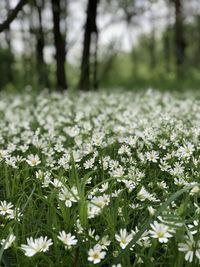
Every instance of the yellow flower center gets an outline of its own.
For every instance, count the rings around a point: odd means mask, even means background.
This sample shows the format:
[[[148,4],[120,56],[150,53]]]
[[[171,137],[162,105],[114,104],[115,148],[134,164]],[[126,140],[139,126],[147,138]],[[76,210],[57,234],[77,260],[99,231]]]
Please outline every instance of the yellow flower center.
[[[94,259],[98,259],[99,258],[99,254],[98,253],[94,253],[93,256]]]
[[[160,238],[164,237],[164,233],[163,232],[159,232],[157,233],[159,238]]]

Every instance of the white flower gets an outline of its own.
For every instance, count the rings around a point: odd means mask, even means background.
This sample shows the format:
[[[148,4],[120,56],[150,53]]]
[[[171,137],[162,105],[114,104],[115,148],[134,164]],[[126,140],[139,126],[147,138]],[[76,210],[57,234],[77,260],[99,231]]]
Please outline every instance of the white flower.
[[[0,161],[8,156],[8,154],[9,154],[7,150],[1,150],[0,148]]]
[[[101,248],[107,250],[107,247],[110,245],[111,241],[107,238],[109,238],[108,235],[104,236],[98,243],[101,247]]]
[[[150,215],[153,216],[154,215],[156,210],[151,206],[147,207],[148,210]]]
[[[23,244],[21,246],[22,250],[24,250],[26,256],[31,257],[35,255],[36,253],[40,252],[44,252],[48,251],[50,246],[53,244],[51,239],[48,240],[47,237],[42,237],[42,236],[36,239],[31,238],[27,238],[27,245]]]
[[[38,155],[36,155],[30,154],[32,155],[28,155],[26,162],[31,166],[32,166],[32,167],[37,165],[41,163],[40,159]]]
[[[104,206],[108,205],[110,201],[110,197],[108,195],[104,194],[103,196],[95,197],[92,199],[92,205],[94,202],[94,205],[102,209],[104,208]]]
[[[199,186],[195,186],[191,189],[190,194],[191,195],[193,195],[199,193],[200,189]]]
[[[119,178],[123,176],[124,174],[124,170],[122,166],[118,166],[120,167],[116,168],[113,170],[111,175],[114,177],[119,177]]]
[[[12,214],[13,212],[12,207],[13,209],[13,204],[9,202],[8,203],[5,201],[1,201],[0,204],[0,214],[3,215]]]
[[[92,169],[94,165],[95,159],[93,158],[90,159],[85,161],[87,162],[84,163],[84,168],[87,169]]]
[[[166,148],[169,144],[167,140],[165,139],[161,139],[159,142],[159,147],[165,150]]]
[[[126,229],[120,229],[120,233],[119,234],[115,234],[115,237],[118,242],[119,242],[122,249],[126,249],[125,248],[129,243],[132,239],[133,238],[133,234],[131,233],[132,234],[128,234]]]
[[[158,201],[154,196],[154,195],[149,193],[145,188],[146,187],[142,186],[141,190],[138,192],[137,197],[139,200],[143,202],[144,201],[147,199],[150,201],[156,202]]]
[[[195,212],[198,214],[200,214],[200,206],[198,204],[194,203],[195,209],[196,207]]]
[[[11,212],[7,214],[6,217],[8,219],[20,221],[21,217],[22,217],[22,213],[21,213],[19,208],[14,208],[16,209],[9,211]]]
[[[95,229],[93,229],[89,228],[88,233],[88,234],[91,238],[95,238]]]
[[[126,145],[122,145],[118,151],[119,156],[120,155],[127,154],[129,157],[131,155],[131,151],[129,147]]]
[[[197,233],[198,231],[199,224],[199,220],[195,220],[194,219],[193,224],[188,224],[188,228],[190,229],[190,234],[193,235]]]
[[[104,192],[109,188],[109,183],[107,182],[103,184],[102,183],[100,190],[99,188],[99,192],[103,193]]]
[[[93,197],[91,201],[91,202],[88,203],[88,218],[93,218],[101,213],[102,210],[106,205],[107,207],[110,201],[110,196],[109,196],[105,194],[103,196]]]
[[[77,192],[75,189],[73,190],[73,187],[70,192],[66,187],[62,187],[60,192],[59,193],[59,199],[63,201],[65,201],[65,203],[66,207],[70,207],[72,206],[72,202],[77,202],[77,199],[74,197],[77,196]],[[73,195],[72,193],[73,192]]]
[[[62,182],[59,180],[55,178],[52,182],[51,180],[50,182],[55,188],[59,188],[62,187]]]
[[[142,201],[144,201],[150,197],[150,194],[144,187],[143,185],[142,187],[138,193],[137,196],[137,198],[141,200]]]
[[[104,135],[103,133],[99,132],[95,133],[94,133],[92,137],[92,141],[93,145],[97,146],[101,146],[103,141]]]
[[[169,233],[169,227],[161,223],[159,223],[156,221],[155,220],[151,226],[152,230],[149,231],[150,234],[152,238],[156,238],[161,243],[167,243],[169,238],[173,236],[171,235],[173,234]]]
[[[186,236],[185,237],[185,243],[179,243],[178,246],[178,250],[185,253],[185,260],[191,262],[193,261],[194,253],[195,242],[193,237],[190,233]],[[197,255],[199,254],[198,252]]]
[[[57,236],[59,240],[63,242],[65,245],[66,249],[70,249],[71,247],[76,245],[78,241],[79,240],[75,239],[75,235],[74,237],[71,233],[66,234],[66,232],[64,231],[59,232],[59,235]]]
[[[77,219],[76,223],[77,231],[78,234],[83,233],[83,229],[84,230],[80,222],[80,219]]]
[[[189,143],[187,144],[185,144],[179,148],[178,153],[179,156],[185,158],[190,158],[190,157],[193,153],[195,151],[194,146],[193,144]]]
[[[136,243],[142,247],[144,248],[145,247],[150,247],[151,245],[151,243],[149,239],[148,232],[149,231],[145,231],[140,237]],[[134,228],[136,229],[131,231],[134,237],[139,231],[139,230],[137,226]]]
[[[16,236],[12,234],[11,233],[8,239],[9,240],[3,239],[1,241],[1,245],[4,245],[4,250],[5,250],[11,247],[12,243],[15,241],[16,237]]]
[[[159,156],[158,152],[157,152],[153,150],[150,152],[146,152],[146,157],[148,161],[156,163],[159,158]]]
[[[42,170],[38,170],[37,172],[36,170],[36,178],[42,180],[44,179],[44,174]]]
[[[100,214],[101,210],[101,208],[94,205],[95,204],[89,203],[88,204],[88,211],[87,209],[88,217],[89,219],[93,218],[98,215]]]
[[[170,174],[175,176],[179,176],[183,175],[184,172],[184,168],[181,163],[177,162],[174,164],[174,168],[170,169]]]
[[[97,244],[97,245],[94,246],[94,248],[90,249],[88,253],[88,261],[90,261],[94,263],[95,264],[100,263],[101,260],[105,258],[106,253],[104,250],[103,252],[101,246]]]

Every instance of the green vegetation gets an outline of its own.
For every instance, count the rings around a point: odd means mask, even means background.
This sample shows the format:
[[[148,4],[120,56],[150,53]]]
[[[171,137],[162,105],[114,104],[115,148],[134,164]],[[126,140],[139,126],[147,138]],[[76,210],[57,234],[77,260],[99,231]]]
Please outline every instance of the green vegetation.
[[[200,248],[199,199],[200,195],[199,172],[200,160],[199,141],[200,135],[199,126],[200,102],[195,95],[165,93],[150,90],[146,92],[84,93],[74,95],[44,92],[35,96],[31,93],[17,94],[2,93],[0,103],[1,132],[0,157],[1,170],[0,179],[1,200],[0,202],[1,238],[0,260],[3,266],[29,267],[42,266],[70,266],[120,266],[124,267],[141,266],[187,266],[198,267],[200,262]]]
[[[105,1],[95,0],[1,0],[0,5],[0,186],[0,267],[191,267],[200,267],[200,81],[200,2],[196,0],[109,0]]]

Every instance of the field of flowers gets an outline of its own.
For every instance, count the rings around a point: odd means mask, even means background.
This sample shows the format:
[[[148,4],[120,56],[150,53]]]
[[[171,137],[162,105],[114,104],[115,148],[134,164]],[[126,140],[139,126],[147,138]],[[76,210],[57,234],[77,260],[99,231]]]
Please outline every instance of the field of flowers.
[[[0,266],[37,267],[77,267],[100,266],[106,267],[155,266],[171,267],[192,266],[200,266],[200,186],[200,100],[192,96],[150,91],[139,93],[126,92],[108,93],[84,93],[73,95],[55,93],[32,96],[27,93],[23,95],[1,95],[0,104],[0,223]]]

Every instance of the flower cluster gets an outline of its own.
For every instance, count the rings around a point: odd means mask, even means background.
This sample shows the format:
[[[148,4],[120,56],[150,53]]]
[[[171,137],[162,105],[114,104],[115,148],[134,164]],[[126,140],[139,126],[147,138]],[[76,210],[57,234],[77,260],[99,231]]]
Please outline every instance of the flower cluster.
[[[17,261],[19,266],[67,266],[91,266],[95,264],[102,266],[124,266],[137,265],[148,266],[149,262],[153,264],[159,254],[159,263],[167,266],[178,265],[180,258],[193,264],[200,264],[200,235],[199,222],[200,208],[199,204],[200,186],[200,101],[193,96],[164,93],[149,90],[145,92],[136,93],[128,92],[118,93],[90,92],[76,95],[41,92],[38,96],[27,95],[3,95],[0,99],[0,157],[1,171],[0,188],[1,192],[0,201],[0,235],[1,243]],[[188,192],[175,199],[156,217],[157,212],[171,195],[184,187],[189,187]],[[140,232],[147,219],[151,219],[145,231]],[[33,265],[28,257],[34,257]],[[44,257],[34,255],[46,253]],[[177,262],[171,262],[172,257]],[[128,249],[128,253],[121,253]]]

